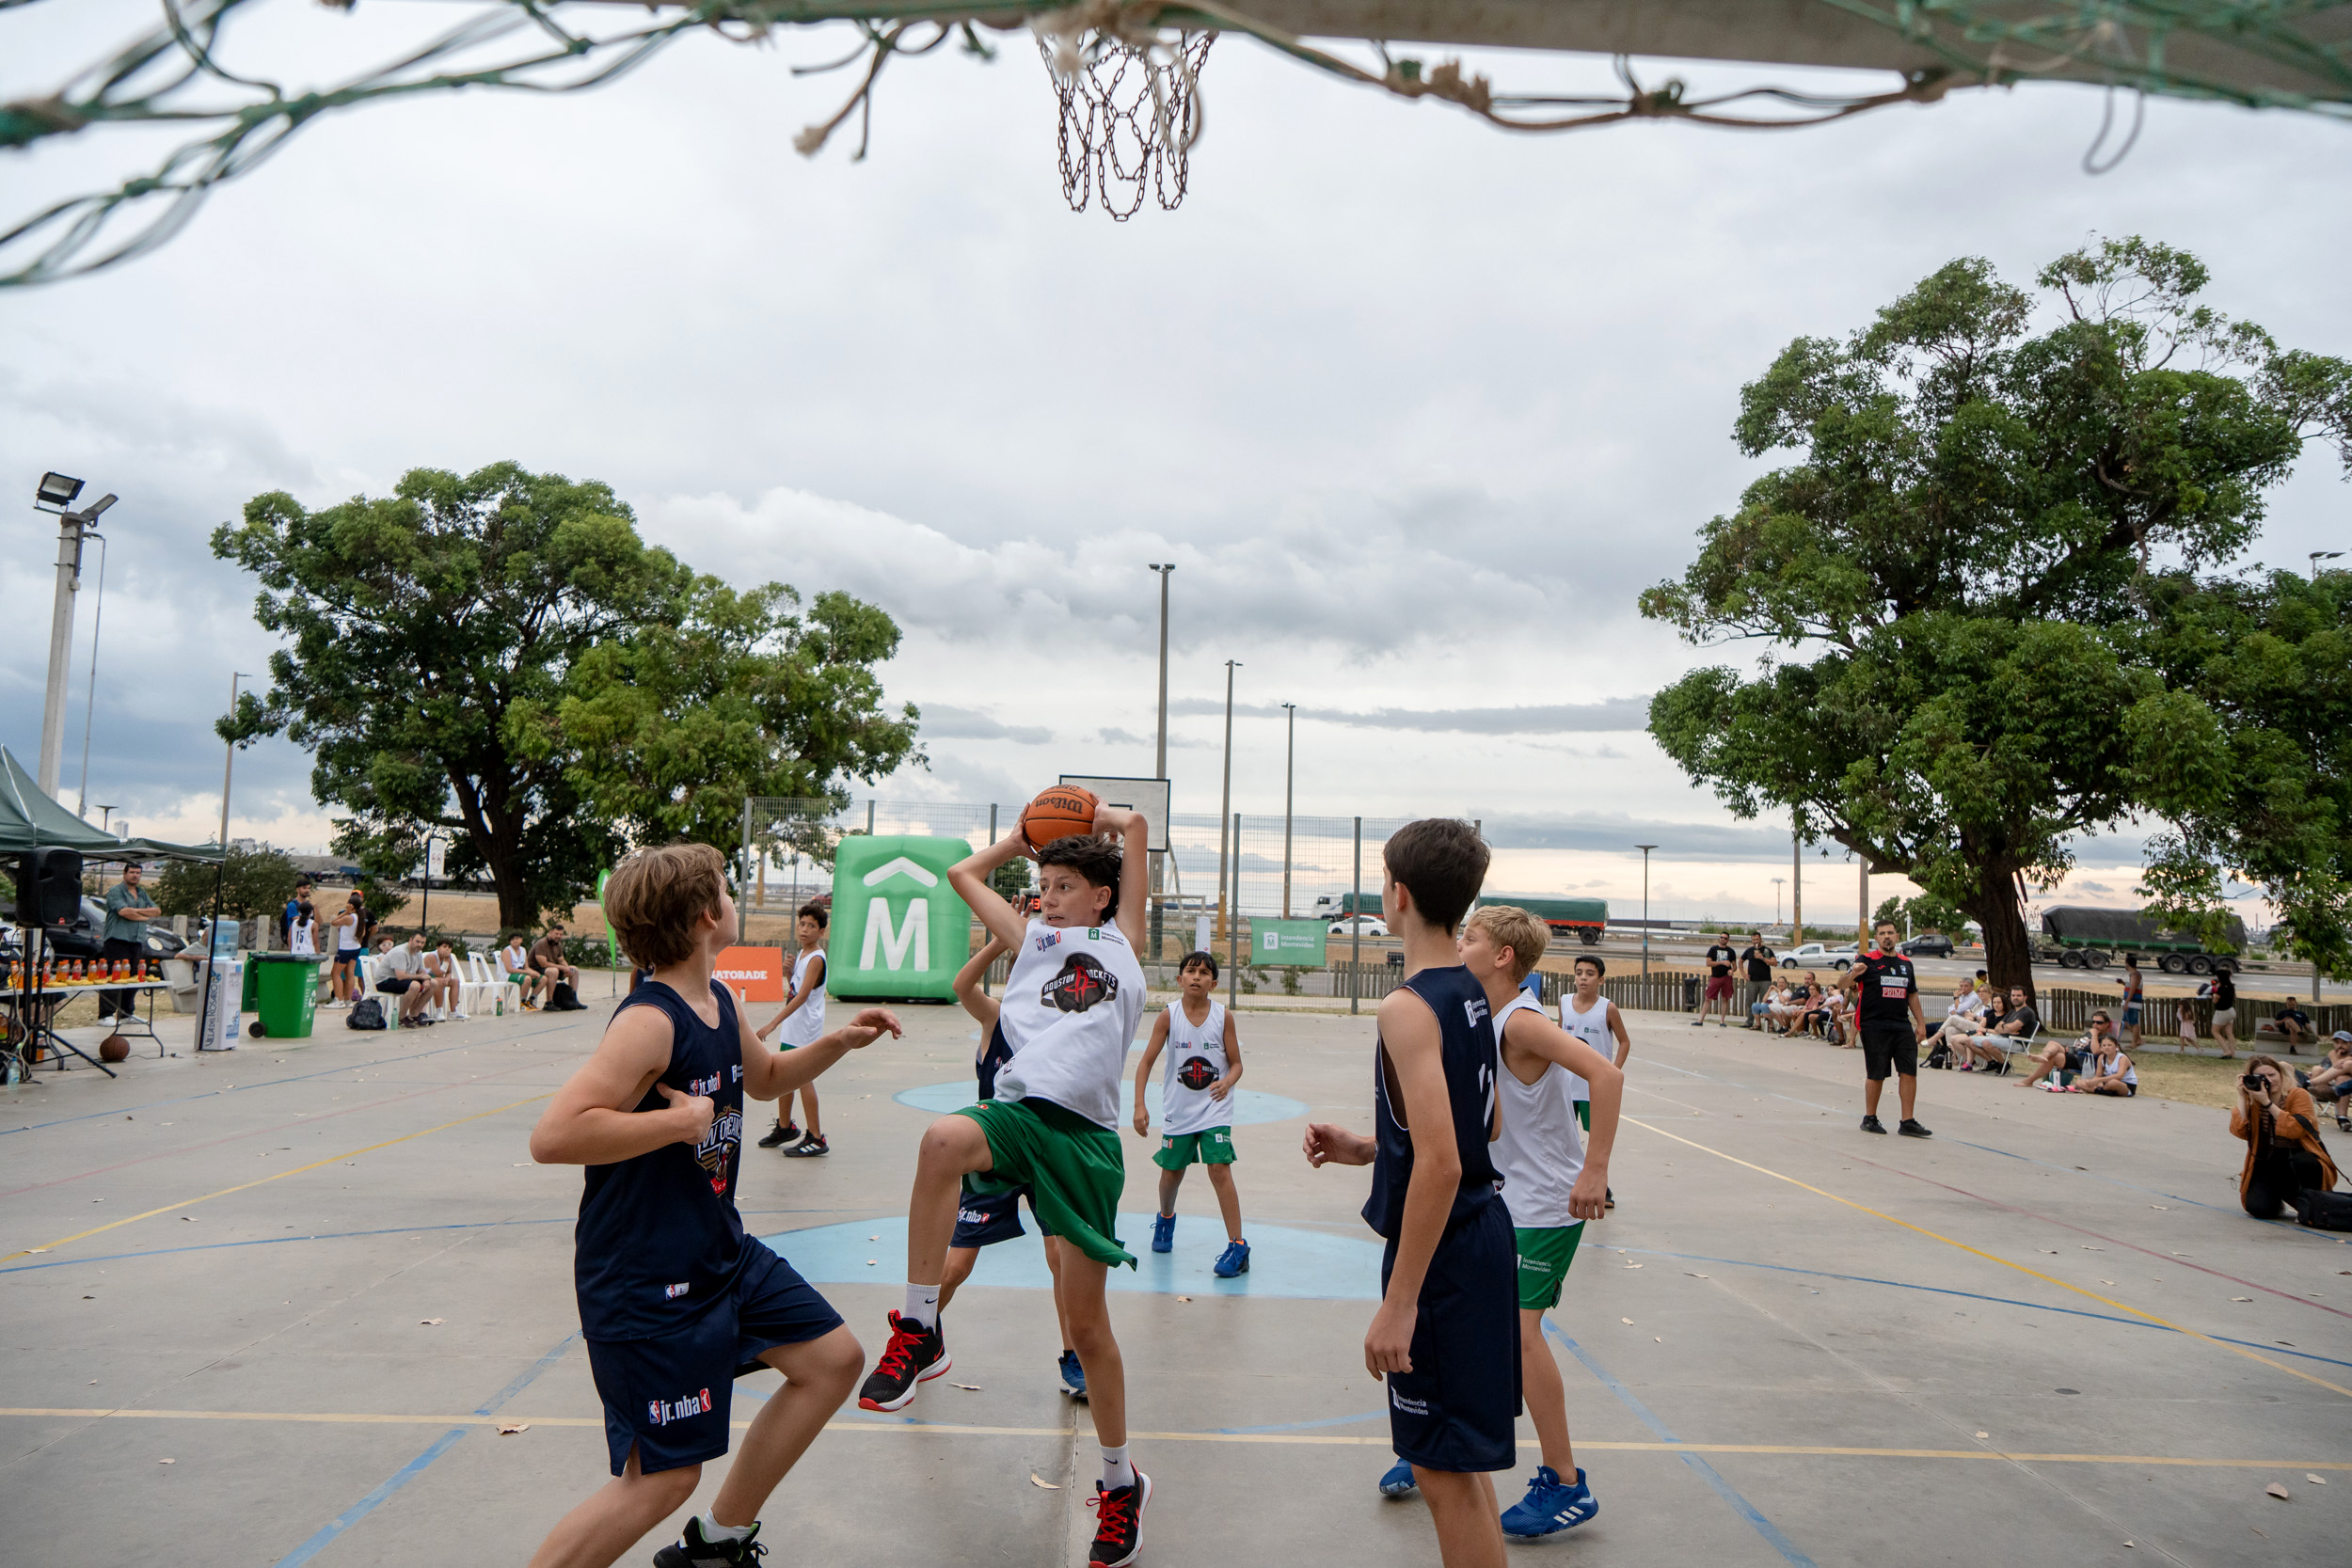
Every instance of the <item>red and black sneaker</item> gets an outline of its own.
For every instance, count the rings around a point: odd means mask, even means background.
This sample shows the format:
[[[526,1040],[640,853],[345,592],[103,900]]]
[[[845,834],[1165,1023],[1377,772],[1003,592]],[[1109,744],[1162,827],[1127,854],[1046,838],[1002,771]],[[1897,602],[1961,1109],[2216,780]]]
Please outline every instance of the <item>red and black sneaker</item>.
[[[1134,1484],[1107,1490],[1098,1481],[1095,1496],[1088,1505],[1098,1509],[1098,1529],[1089,1554],[1089,1568],[1124,1568],[1135,1561],[1140,1551],[1140,1519],[1151,1497],[1152,1483],[1148,1476],[1137,1467]]]
[[[946,1350],[941,1326],[918,1327],[895,1311],[887,1314],[892,1334],[876,1368],[861,1387],[858,1403],[861,1410],[896,1411],[911,1401],[920,1382],[940,1376],[951,1369],[952,1361]]]

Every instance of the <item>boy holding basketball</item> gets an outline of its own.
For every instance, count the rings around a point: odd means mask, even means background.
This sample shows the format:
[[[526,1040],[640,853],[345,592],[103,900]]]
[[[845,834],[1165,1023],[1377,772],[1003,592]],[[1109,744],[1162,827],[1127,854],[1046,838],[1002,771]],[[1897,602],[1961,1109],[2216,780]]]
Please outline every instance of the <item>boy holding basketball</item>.
[[[1249,1270],[1249,1248],[1242,1233],[1240,1206],[1231,1169],[1234,1160],[1229,1097],[1243,1071],[1237,1030],[1227,1008],[1212,997],[1217,975],[1216,959],[1207,951],[1194,951],[1180,961],[1178,1002],[1161,1012],[1135,1073],[1135,1132],[1148,1137],[1151,1121],[1144,1093],[1154,1063],[1165,1050],[1168,1063],[1162,1096],[1164,1145],[1153,1160],[1162,1171],[1152,1244],[1154,1253],[1171,1252],[1176,1220],[1174,1203],[1188,1166],[1204,1164],[1230,1240],[1212,1269],[1216,1277],[1231,1278]]]
[[[535,1161],[588,1167],[576,1234],[576,1279],[583,1338],[603,1410],[612,1481],[560,1520],[532,1560],[533,1568],[605,1568],[693,1496],[703,1463],[727,1454],[733,1380],[765,1364],[784,1374],[784,1386],[755,1417],[708,1513],[689,1519],[680,1541],[656,1554],[657,1568],[712,1568],[751,1563],[767,1550],[756,1542],[761,1506],[850,1391],[863,1353],[837,1312],[782,1259],[744,1230],[734,1200],[741,1153],[743,1100],[782,1097],[899,1023],[881,1007],[787,1055],[761,1047],[712,968],[737,928],[721,853],[707,845],[684,844],[636,852],[614,872],[605,890],[606,917],[627,949],[653,971],[619,1006],[593,1056],[557,1093],[530,1139]]]
[[[905,1309],[891,1316],[891,1339],[859,1395],[861,1408],[894,1411],[909,1402],[918,1384],[949,1369],[937,1307],[960,1188],[985,1196],[1025,1183],[1041,1219],[1059,1240],[1069,1338],[1084,1367],[1103,1469],[1092,1499],[1099,1524],[1087,1561],[1113,1568],[1134,1561],[1152,1483],[1128,1455],[1123,1366],[1106,1310],[1107,1268],[1136,1262],[1113,1235],[1125,1172],[1117,1132],[1122,1067],[1144,1006],[1145,980],[1136,954],[1145,936],[1145,879],[1121,875],[1124,861],[1140,867],[1149,842],[1141,814],[1102,805],[1087,791],[1062,787],[1045,792],[1024,811],[1021,831],[953,866],[950,882],[982,924],[1016,954],[998,1018],[1013,1054],[997,1071],[995,1098],[935,1120],[921,1143],[910,1210]],[[1025,852],[1041,863],[1041,917],[1025,923],[989,884],[990,874]]]
[[[1372,1135],[1327,1124],[1310,1124],[1302,1147],[1311,1167],[1332,1163],[1373,1166],[1372,1191],[1362,1216],[1385,1241],[1382,1302],[1364,1338],[1364,1365],[1375,1380],[1386,1379],[1392,1444],[1428,1503],[1445,1568],[1502,1568],[1505,1553],[1490,1471],[1515,1468],[1521,1376],[1515,1238],[1493,1154],[1499,1058],[1488,995],[1461,961],[1453,933],[1483,885],[1490,854],[1470,822],[1427,818],[1401,828],[1384,846],[1384,915],[1403,940],[1406,980],[1379,1005]]]

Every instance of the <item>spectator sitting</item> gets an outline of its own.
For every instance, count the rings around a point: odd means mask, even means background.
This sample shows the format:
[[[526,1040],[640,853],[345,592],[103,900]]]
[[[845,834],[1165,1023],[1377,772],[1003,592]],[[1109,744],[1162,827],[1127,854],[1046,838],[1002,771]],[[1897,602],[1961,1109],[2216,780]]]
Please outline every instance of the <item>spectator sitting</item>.
[[[2340,1130],[2352,1132],[2352,1115],[2347,1115],[2345,1106],[2352,1099],[2352,1031],[2338,1031],[2332,1037],[2328,1060],[2310,1074],[2296,1073],[2297,1082],[2310,1092],[2316,1102],[2323,1104],[2332,1101],[2336,1107],[2335,1116]]]
[[[2137,1095],[2137,1074],[2129,1056],[2122,1051],[2120,1041],[2111,1034],[2094,1040],[2090,1056],[2079,1068],[2073,1083],[2063,1092],[2101,1094],[2132,1097]]]
[[[2031,1088],[2042,1086],[2045,1080],[2053,1091],[2065,1085],[2090,1062],[2103,1039],[2114,1044],[2114,1025],[2111,1016],[2103,1009],[2092,1012],[2089,1032],[2071,1045],[2056,1038],[2027,1053],[2038,1064],[2022,1087]]]
[[[452,943],[445,939],[437,943],[426,961],[426,972],[434,1000],[453,1013],[465,1017],[461,1006],[463,976],[453,954]]]
[[[1824,1034],[1831,1015],[1828,1004],[1828,995],[1818,980],[1816,972],[1805,971],[1804,984],[1795,989],[1797,1000],[1802,1009],[1797,1015],[1796,1023],[1797,1032],[1807,1035]]]
[[[1821,1009],[1823,1037],[1832,1043],[1847,1049],[1858,1049],[1858,1041],[1848,1027],[1849,999],[1836,986],[1833,985],[1824,990]]]
[[[529,1012],[536,1006],[535,998],[546,981],[530,964],[529,951],[519,931],[510,932],[507,943],[499,953],[500,965],[505,981],[522,989],[522,1009]]]
[[[2288,995],[2285,1006],[2271,1020],[2278,1033],[2285,1037],[2290,1053],[2295,1053],[2300,1043],[2318,1040],[2316,1031],[2309,1015],[2300,1010],[2296,995]]]
[[[2023,987],[2011,987],[2010,992],[2010,1005],[1992,1024],[1982,1041],[1971,1041],[1972,1054],[1981,1051],[1985,1059],[1985,1069],[2005,1075],[2011,1069],[2010,1051],[2029,1045],[2042,1029],[2042,1023]]]
[[[2249,1072],[2238,1083],[2238,1103],[2231,1116],[2230,1131],[2249,1145],[2241,1175],[2241,1202],[2247,1213],[2261,1219],[2274,1218],[2299,1191],[2333,1189],[2338,1175],[2319,1135],[2316,1108],[2308,1090],[2288,1085],[2280,1063],[2268,1054],[2255,1054],[2248,1060]]]
[[[1746,1027],[1750,1029],[1769,1029],[1780,993],[1779,989],[1769,984],[1748,1006],[1749,1017]]]
[[[387,938],[381,961],[383,976],[377,983],[377,991],[396,996],[400,1021],[405,1023],[429,1024],[432,1021],[422,1015],[436,989],[428,972],[423,933],[413,934],[404,945],[394,950]]]
[[[1948,1065],[1959,1053],[1960,1037],[1981,1030],[1984,1001],[1971,978],[1963,977],[1957,982],[1944,1020],[1925,1041],[1931,1047],[1930,1059],[1933,1065]]]
[[[564,959],[564,943],[566,928],[562,922],[550,924],[543,939],[531,948],[528,966],[539,975],[547,992],[546,1006],[552,1010],[574,1010],[585,1006],[576,1000],[580,971]],[[565,1007],[555,990],[559,985],[569,986],[574,993],[570,1007]]]

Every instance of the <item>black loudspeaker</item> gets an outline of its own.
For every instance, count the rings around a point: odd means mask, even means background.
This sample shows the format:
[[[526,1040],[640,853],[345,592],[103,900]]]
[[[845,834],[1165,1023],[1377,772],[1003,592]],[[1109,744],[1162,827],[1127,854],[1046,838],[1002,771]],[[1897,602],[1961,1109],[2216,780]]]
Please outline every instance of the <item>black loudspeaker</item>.
[[[77,851],[54,847],[28,850],[19,856],[16,868],[17,906],[13,919],[20,925],[71,925],[78,919],[82,894],[83,858]]]

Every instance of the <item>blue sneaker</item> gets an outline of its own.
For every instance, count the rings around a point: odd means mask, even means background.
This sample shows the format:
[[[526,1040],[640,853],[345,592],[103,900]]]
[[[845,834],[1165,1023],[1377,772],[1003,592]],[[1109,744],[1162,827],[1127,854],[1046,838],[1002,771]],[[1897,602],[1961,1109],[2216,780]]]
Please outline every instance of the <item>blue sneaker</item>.
[[[1248,1272],[1249,1267],[1249,1247],[1246,1242],[1236,1241],[1229,1243],[1213,1267],[1214,1275],[1220,1278],[1232,1278]]]
[[[1066,1350],[1060,1355],[1058,1368],[1064,1390],[1073,1398],[1083,1401],[1088,1398],[1087,1383],[1082,1366],[1075,1351]]]
[[[1523,1538],[1544,1536],[1585,1523],[1597,1515],[1599,1507],[1585,1481],[1585,1473],[1580,1466],[1573,1485],[1562,1482],[1556,1472],[1548,1466],[1539,1466],[1523,1499],[1502,1513],[1501,1524],[1504,1535]]]
[[[1166,1254],[1171,1251],[1177,1216],[1170,1214],[1159,1214],[1154,1216],[1151,1250],[1155,1253]]]
[[[1394,1498],[1406,1497],[1417,1491],[1417,1484],[1410,1463],[1399,1458],[1381,1480],[1377,1488],[1384,1497]]]

